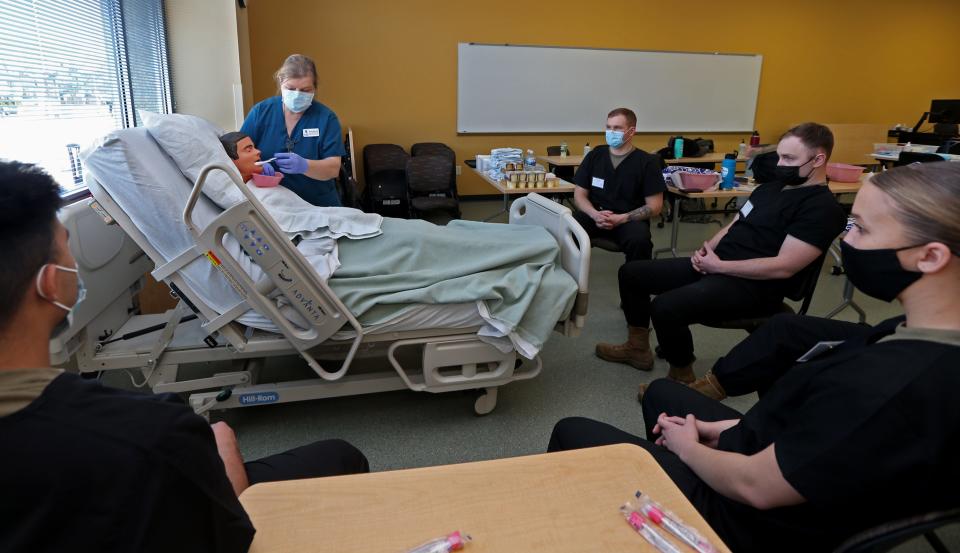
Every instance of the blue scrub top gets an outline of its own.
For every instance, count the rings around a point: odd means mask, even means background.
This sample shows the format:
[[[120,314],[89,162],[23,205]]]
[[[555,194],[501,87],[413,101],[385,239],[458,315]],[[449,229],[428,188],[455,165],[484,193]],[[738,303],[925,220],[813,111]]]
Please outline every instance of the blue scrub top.
[[[261,159],[269,159],[279,152],[293,152],[309,160],[317,160],[335,156],[344,156],[345,152],[341,138],[341,128],[337,117],[328,107],[314,100],[303,114],[288,139],[280,95],[258,102],[249,112],[240,130],[249,136],[261,153]],[[303,174],[291,175],[285,174],[281,184],[293,191],[305,200],[316,206],[340,206],[341,202],[337,193],[334,180],[315,180]]]

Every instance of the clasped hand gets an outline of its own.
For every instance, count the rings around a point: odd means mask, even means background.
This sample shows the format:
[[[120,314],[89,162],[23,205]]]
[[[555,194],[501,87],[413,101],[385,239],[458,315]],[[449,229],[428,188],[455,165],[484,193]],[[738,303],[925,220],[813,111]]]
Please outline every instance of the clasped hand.
[[[680,456],[693,445],[701,444],[711,448],[716,448],[721,432],[734,425],[737,421],[725,421],[709,422],[697,420],[692,414],[685,417],[669,416],[665,413],[661,413],[653,430],[654,435],[659,435],[655,443],[664,447]]]
[[[716,254],[711,247],[708,242],[704,242],[702,247],[694,253],[691,259],[691,263],[694,270],[702,274],[712,274],[721,273],[722,264],[723,262]]]
[[[593,218],[598,228],[605,230],[610,230],[624,223],[627,219],[627,214],[617,214],[608,210],[604,210],[602,211],[597,211]]]

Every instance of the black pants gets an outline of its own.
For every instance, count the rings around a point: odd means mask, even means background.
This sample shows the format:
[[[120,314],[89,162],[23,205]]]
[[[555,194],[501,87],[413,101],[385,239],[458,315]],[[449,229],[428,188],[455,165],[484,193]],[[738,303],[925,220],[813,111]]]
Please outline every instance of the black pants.
[[[673,366],[684,366],[692,363],[694,349],[689,324],[736,318],[762,316],[776,311],[783,298],[779,281],[762,281],[745,279],[723,275],[702,275],[693,269],[689,258],[667,259],[628,262],[619,269],[619,286],[622,305],[628,325],[648,328],[652,322],[664,358]],[[651,302],[650,295],[657,295]]]
[[[839,341],[865,337],[875,331],[872,327],[853,323],[807,316],[780,314],[773,317],[736,346],[726,355],[717,360],[712,371],[728,395],[734,396],[747,394],[756,391],[762,395],[795,364],[797,359],[820,341]]]
[[[595,221],[583,212],[576,211],[573,216],[591,238],[603,238],[615,242],[624,253],[627,262],[638,260],[649,260],[652,255],[653,246],[651,237],[649,221],[629,221],[611,230],[601,229],[596,225]]]
[[[630,434],[605,423],[578,417],[564,419],[555,424],[548,448],[549,452],[623,443],[636,444],[648,451],[688,499],[720,536],[734,551],[738,550],[739,536],[737,530],[743,522],[736,506],[728,508],[732,501],[723,497],[711,488],[672,452],[653,443],[652,429],[660,413],[679,416],[693,414],[698,420],[711,421],[738,419],[742,416],[739,412],[701,394],[682,384],[666,379],[659,379],[652,382],[643,398],[642,407],[647,439]]]
[[[244,463],[250,485],[262,482],[278,481],[311,478],[369,472],[369,464],[363,453],[347,442],[339,439],[334,439],[316,442],[281,453]]]

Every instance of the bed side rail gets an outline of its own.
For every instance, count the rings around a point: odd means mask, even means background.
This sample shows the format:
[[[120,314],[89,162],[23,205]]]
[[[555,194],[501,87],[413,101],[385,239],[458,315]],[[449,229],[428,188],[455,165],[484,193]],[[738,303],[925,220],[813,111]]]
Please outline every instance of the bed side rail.
[[[559,244],[561,252],[561,266],[578,282],[578,293],[570,317],[576,330],[565,326],[564,333],[568,335],[575,334],[584,325],[588,304],[590,258],[591,254],[591,245],[589,237],[573,216],[570,209],[537,193],[531,193],[514,201],[510,209],[509,223],[515,224],[539,225],[552,234]]]
[[[200,249],[244,299],[244,303],[270,319],[319,376],[328,380],[337,380],[345,374],[363,338],[363,328],[296,248],[234,172],[219,164],[210,164],[203,168],[192,190],[183,213],[184,222]],[[212,171],[224,171],[244,195],[246,200],[228,208],[203,229],[198,229],[193,220],[193,211],[208,177]],[[323,342],[348,323],[357,333],[348,355],[339,370],[332,372],[323,369],[307,350]],[[243,250],[267,275],[256,284],[223,246],[223,238],[230,233],[239,243]],[[304,330],[287,320],[271,297],[275,291],[286,297],[290,304],[310,325]],[[241,305],[220,316],[226,319],[237,317],[245,311],[246,305]],[[222,320],[213,320],[208,325],[224,324]]]

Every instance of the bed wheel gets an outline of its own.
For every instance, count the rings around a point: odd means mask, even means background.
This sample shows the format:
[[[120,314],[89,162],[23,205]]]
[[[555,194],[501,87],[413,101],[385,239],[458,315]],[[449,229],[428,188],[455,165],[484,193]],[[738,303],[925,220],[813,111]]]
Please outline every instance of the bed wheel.
[[[495,407],[497,402],[498,388],[493,387],[489,388],[486,388],[480,391],[480,394],[475,401],[474,408],[476,415],[481,416],[489,414]]]

